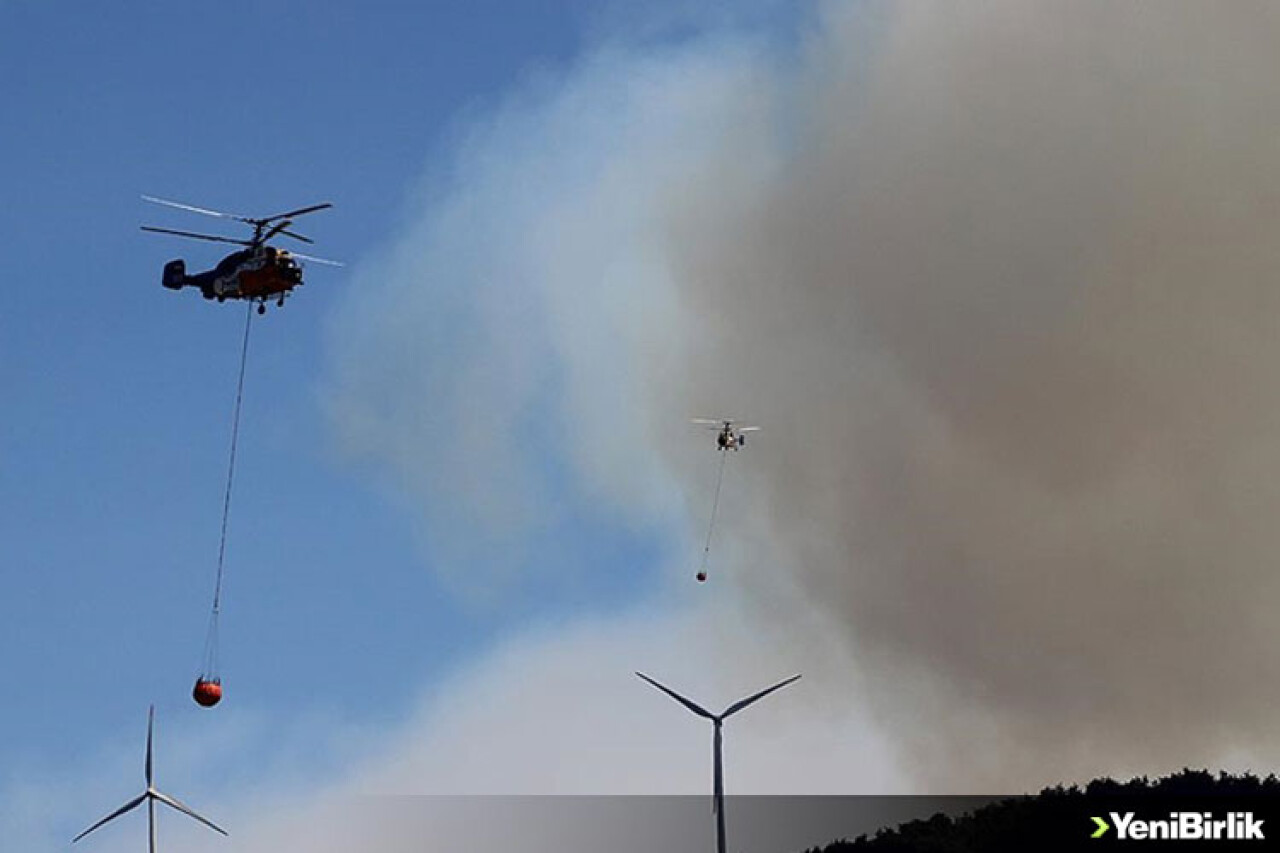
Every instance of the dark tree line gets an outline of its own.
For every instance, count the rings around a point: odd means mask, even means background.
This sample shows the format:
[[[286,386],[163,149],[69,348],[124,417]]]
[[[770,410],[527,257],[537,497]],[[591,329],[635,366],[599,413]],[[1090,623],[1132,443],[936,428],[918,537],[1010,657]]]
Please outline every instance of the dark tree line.
[[[1082,789],[1076,785],[1045,788],[1036,795],[1000,800],[954,818],[941,813],[849,840],[840,840],[822,848],[812,848],[805,853],[887,853],[966,853],[970,851],[1104,849],[1098,842],[1088,838],[1090,815],[1122,808],[1156,808],[1194,802],[1196,808],[1219,805],[1223,811],[1248,802],[1279,806],[1280,781],[1273,773],[1262,779],[1248,772],[1241,775],[1186,769],[1169,776],[1155,779],[1139,777],[1123,782],[1107,778],[1091,781]],[[1203,842],[1191,846],[1204,850]]]

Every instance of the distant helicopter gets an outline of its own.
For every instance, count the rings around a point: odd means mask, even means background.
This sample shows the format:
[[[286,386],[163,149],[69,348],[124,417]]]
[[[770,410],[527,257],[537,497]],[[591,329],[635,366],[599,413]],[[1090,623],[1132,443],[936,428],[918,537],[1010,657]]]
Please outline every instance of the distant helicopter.
[[[198,288],[204,298],[221,302],[227,299],[244,299],[258,302],[258,313],[265,313],[267,300],[274,298],[280,308],[293,288],[303,283],[303,273],[297,259],[335,266],[343,266],[339,262],[288,251],[266,243],[278,235],[309,243],[312,239],[288,230],[295,217],[332,207],[331,203],[322,203],[263,218],[236,215],[143,195],[146,201],[216,217],[236,220],[252,226],[254,230],[251,239],[240,239],[141,225],[143,231],[169,234],[208,241],[238,244],[246,247],[227,256],[211,270],[188,275],[182,258],[165,264],[162,283],[166,288],[177,290],[187,286]]]
[[[762,428],[755,426],[735,426],[734,419],[717,419],[693,418],[692,423],[706,426],[710,429],[718,431],[717,444],[719,450],[724,451],[732,449],[736,451],[745,446],[746,433],[758,431]]]
[[[745,445],[746,433],[758,431],[762,428],[755,426],[738,426],[735,419],[719,419],[693,418],[692,423],[717,432],[716,446],[721,453],[717,476],[715,492],[701,566],[695,577],[699,583],[705,582],[708,576],[707,565],[712,537],[720,496],[728,450],[738,451]]]

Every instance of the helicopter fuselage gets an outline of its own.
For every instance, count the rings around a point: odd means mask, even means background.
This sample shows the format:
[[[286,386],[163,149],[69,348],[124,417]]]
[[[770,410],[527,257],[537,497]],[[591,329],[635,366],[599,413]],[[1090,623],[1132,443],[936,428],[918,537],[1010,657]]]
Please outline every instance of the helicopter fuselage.
[[[726,426],[717,436],[718,449],[723,451],[732,449],[736,451],[745,445],[745,436],[740,433],[735,432],[731,427]]]
[[[287,251],[271,246],[255,246],[229,254],[211,270],[187,275],[183,260],[175,260],[165,266],[163,281],[165,287],[176,290],[188,286],[198,288],[206,299],[242,299],[263,301],[274,297],[282,300],[287,293],[302,283],[302,270],[299,264]]]

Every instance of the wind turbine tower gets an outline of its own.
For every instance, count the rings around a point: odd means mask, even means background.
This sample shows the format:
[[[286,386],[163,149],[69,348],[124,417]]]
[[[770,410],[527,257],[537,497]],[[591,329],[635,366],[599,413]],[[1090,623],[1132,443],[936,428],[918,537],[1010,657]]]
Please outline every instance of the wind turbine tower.
[[[712,721],[714,730],[713,741],[713,811],[716,816],[717,844],[717,853],[726,853],[726,842],[724,806],[722,746],[722,728],[724,720],[759,700],[799,679],[801,675],[797,674],[755,694],[735,702],[718,715],[712,714],[697,704],[640,672],[635,672],[637,676],[668,695],[695,714]]]
[[[145,769],[146,790],[137,797],[91,826],[73,839],[74,843],[115,818],[132,810],[145,801],[148,807],[149,843],[149,853],[157,853],[157,837],[155,819],[155,803],[159,801],[185,814],[225,836],[227,832],[214,824],[174,798],[156,789],[153,784],[152,735],[154,712],[154,705],[149,709]]]

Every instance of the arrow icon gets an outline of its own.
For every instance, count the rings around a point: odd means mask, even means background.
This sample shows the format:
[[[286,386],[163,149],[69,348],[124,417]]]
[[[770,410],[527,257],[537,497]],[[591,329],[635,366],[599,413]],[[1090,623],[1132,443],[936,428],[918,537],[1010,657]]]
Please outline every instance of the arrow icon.
[[[1091,818],[1097,826],[1097,828],[1090,837],[1096,839],[1104,835],[1110,828],[1106,821],[1101,818],[1095,816]]]

